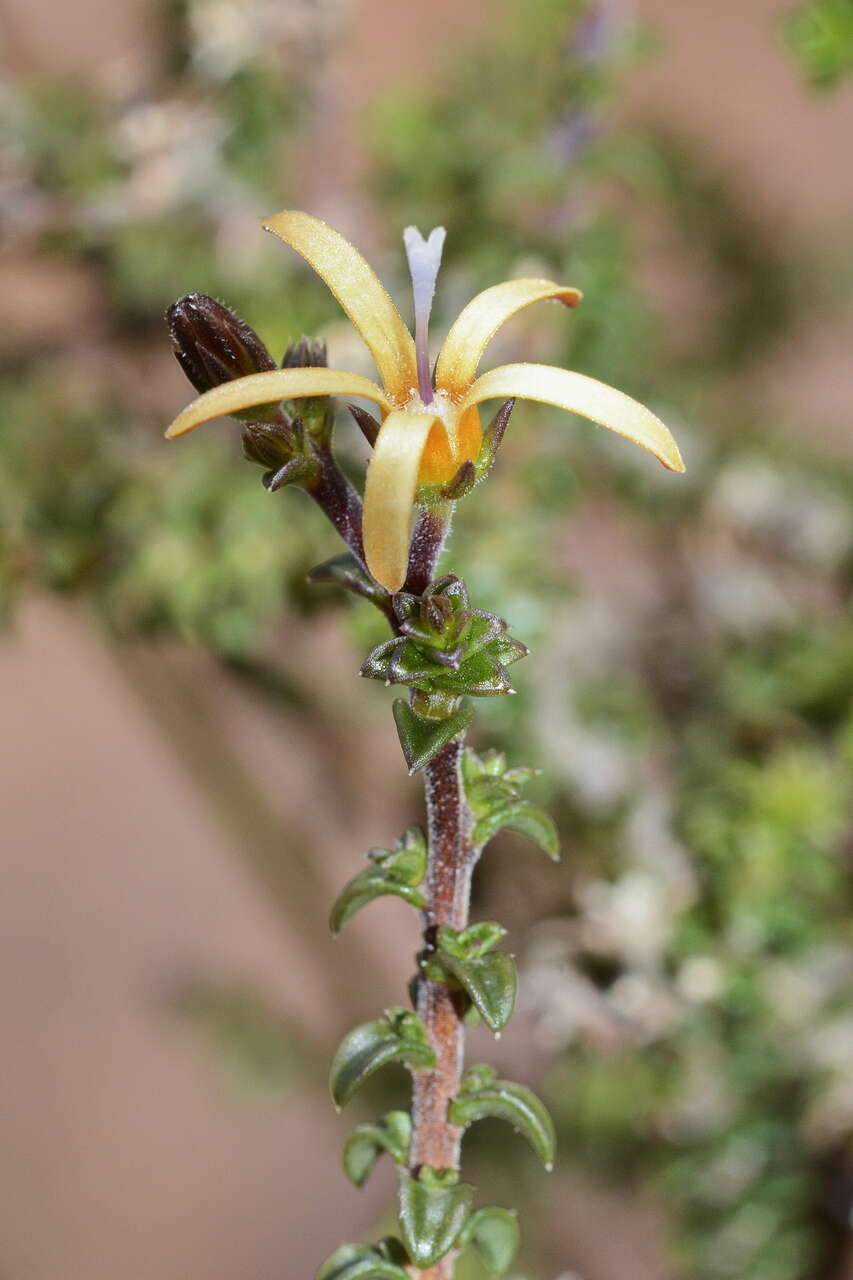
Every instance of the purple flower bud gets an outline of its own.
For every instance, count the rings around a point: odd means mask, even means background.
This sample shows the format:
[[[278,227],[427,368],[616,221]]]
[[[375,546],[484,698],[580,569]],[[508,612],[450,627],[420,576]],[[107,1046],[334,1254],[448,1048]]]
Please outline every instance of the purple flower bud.
[[[289,343],[282,360],[282,368],[311,367],[326,367],[328,363],[326,343],[318,339],[310,339],[304,335],[299,341]]]
[[[188,379],[200,393],[223,383],[246,375],[275,369],[276,365],[267,349],[253,329],[222,304],[205,294],[193,293],[179,299],[168,308],[166,316],[175,355]]]

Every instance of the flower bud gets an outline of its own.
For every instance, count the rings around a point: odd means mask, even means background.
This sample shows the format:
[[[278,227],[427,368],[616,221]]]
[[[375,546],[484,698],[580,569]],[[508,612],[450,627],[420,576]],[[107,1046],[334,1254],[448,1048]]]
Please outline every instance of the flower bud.
[[[243,452],[247,460],[257,463],[267,469],[277,470],[285,463],[296,455],[304,452],[304,433],[301,419],[297,418],[290,422],[253,422],[245,424],[242,431]]]
[[[334,407],[330,396],[303,398],[298,405],[292,402],[285,402],[286,409],[292,414],[298,413],[302,417],[306,431],[321,446],[328,446],[334,423]],[[289,342],[281,363],[283,368],[327,367],[327,348],[324,341],[303,336],[298,342]]]
[[[304,336],[297,342],[290,342],[287,347],[282,360],[282,368],[311,367],[326,367],[328,362],[326,342],[318,339],[311,339]]]
[[[224,305],[203,293],[192,293],[180,298],[168,308],[166,315],[175,355],[188,379],[200,393],[223,383],[246,375],[276,369],[275,362],[254,330]]]

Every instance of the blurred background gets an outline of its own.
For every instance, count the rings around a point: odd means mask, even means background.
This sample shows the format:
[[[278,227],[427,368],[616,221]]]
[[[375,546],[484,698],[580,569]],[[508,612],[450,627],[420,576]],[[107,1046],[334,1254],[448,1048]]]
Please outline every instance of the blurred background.
[[[602,378],[647,401],[674,429],[689,469],[677,480],[614,436],[548,410],[519,406],[490,484],[460,506],[451,560],[481,604],[505,615],[534,656],[515,671],[521,696],[480,705],[475,740],[542,770],[537,797],[557,814],[566,852],[556,868],[510,836],[488,848],[475,888],[476,915],[507,922],[522,971],[521,1011],[500,1044],[473,1035],[472,1051],[539,1088],[559,1122],[561,1163],[549,1180],[510,1131],[483,1125],[466,1142],[471,1175],[485,1197],[523,1209],[524,1249],[514,1280],[844,1280],[853,1276],[853,611],[853,255],[853,7],[848,0],[466,0],[75,0],[3,0],[0,28],[8,72],[0,87],[0,178],[3,414],[0,426],[0,801],[3,893],[0,897],[0,1279],[5,1280],[270,1280],[308,1276],[335,1244],[386,1228],[392,1171],[381,1167],[360,1194],[339,1173],[338,1149],[360,1111],[336,1118],[324,1092],[328,1057],[342,1031],[400,997],[417,934],[408,909],[390,899],[371,907],[333,944],[324,924],[331,899],[373,844],[387,847],[421,807],[419,782],[406,780],[384,692],[355,678],[363,654],[382,634],[368,607],[304,585],[309,567],[337,551],[333,535],[301,494],[266,494],[227,423],[168,447],[161,431],[191,395],[167,344],[163,308],[194,288],[227,299],[277,351],[302,331],[326,337],[336,366],[371,370],[326,289],[257,226],[260,216],[291,205],[325,216],[364,250],[409,315],[400,228],[444,223],[449,235],[436,305],[436,334],[474,292],[509,275],[542,274],[583,288],[581,309],[538,308],[508,324],[487,357],[547,359]],[[363,1117],[404,1096],[405,1078],[390,1073],[361,1104]],[[340,454],[357,475],[364,462],[352,424],[340,423]],[[492,1158],[504,1143],[512,1178]]]

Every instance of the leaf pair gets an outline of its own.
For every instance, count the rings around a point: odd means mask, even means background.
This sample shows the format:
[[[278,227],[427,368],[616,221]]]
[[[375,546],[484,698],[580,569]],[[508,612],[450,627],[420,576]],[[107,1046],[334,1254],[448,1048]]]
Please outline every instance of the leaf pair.
[[[401,1226],[406,1240],[405,1244],[393,1237],[388,1237],[373,1245],[346,1244],[336,1250],[317,1272],[316,1280],[408,1280],[407,1266],[413,1262],[420,1268],[431,1266],[455,1246],[473,1245],[479,1252],[487,1268],[495,1274],[502,1274],[511,1264],[518,1248],[519,1232],[515,1213],[492,1206],[470,1214],[471,1188],[464,1184],[441,1185],[443,1175],[424,1169],[419,1180],[406,1177],[401,1192]]]
[[[454,983],[464,989],[482,1019],[492,1031],[497,1032],[505,1027],[513,1013],[517,994],[517,973],[513,957],[505,952],[496,952],[491,949],[506,935],[506,929],[494,922],[485,922],[458,932],[445,925],[438,930],[436,950],[424,962],[425,975],[434,980]]]
[[[454,1170],[439,1171],[426,1166],[421,1169],[418,1178],[403,1176],[400,1186],[400,1224],[403,1241],[413,1262],[421,1269],[430,1267],[449,1252],[456,1242],[470,1216],[474,1190],[471,1185],[457,1182],[458,1176]]]
[[[471,1212],[473,1189],[470,1185],[458,1182],[458,1175],[452,1170],[438,1171],[427,1166],[421,1169],[417,1178],[403,1177],[400,1190],[400,1225],[404,1244],[414,1263],[421,1269],[432,1266],[453,1248],[474,1245],[488,1269],[497,1274],[503,1273],[513,1261],[519,1245],[519,1231],[515,1213],[498,1207],[490,1207]]]

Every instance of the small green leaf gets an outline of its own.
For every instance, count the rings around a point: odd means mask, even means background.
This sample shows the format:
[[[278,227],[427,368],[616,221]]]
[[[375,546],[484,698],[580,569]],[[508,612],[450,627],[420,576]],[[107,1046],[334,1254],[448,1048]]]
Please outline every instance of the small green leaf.
[[[507,635],[499,635],[488,644],[486,651],[491,658],[504,666],[509,666],[529,655],[529,648],[521,642]]]
[[[517,1253],[520,1241],[520,1233],[515,1212],[499,1207],[487,1207],[479,1210],[470,1217],[462,1233],[461,1242],[473,1244],[478,1250],[487,1268],[495,1274],[503,1274],[512,1263]]]
[[[418,648],[416,644],[407,639],[399,642],[388,663],[386,679],[391,683],[428,688],[434,677],[441,674],[445,668],[434,660],[429,651],[425,653]]]
[[[471,620],[465,636],[465,645],[469,657],[504,634],[508,628],[506,621],[496,615],[480,610],[473,610]]]
[[[355,877],[344,889],[334,904],[330,916],[330,929],[336,935],[350,919],[366,904],[381,896],[397,896],[415,908],[422,909],[425,905],[425,896],[418,890],[373,868],[369,868]]]
[[[548,1169],[552,1168],[555,1150],[555,1137],[553,1123],[544,1105],[528,1087],[516,1083],[498,1079],[492,1068],[476,1067],[466,1072],[460,1092],[450,1105],[448,1115],[453,1124],[465,1127],[478,1120],[489,1117],[504,1119],[525,1137]]]
[[[388,682],[388,666],[396,651],[402,642],[398,637],[393,637],[382,642],[374,648],[364,661],[359,672],[362,677],[380,680]]]
[[[375,1248],[364,1245],[343,1245],[330,1256],[317,1272],[316,1280],[409,1280],[408,1273],[402,1265],[398,1265],[386,1255],[385,1241]]]
[[[400,1222],[403,1241],[415,1265],[422,1269],[430,1267],[452,1248],[460,1234],[470,1213],[474,1188],[464,1183],[447,1184],[429,1177],[429,1170],[423,1169],[419,1179],[403,1176],[400,1188]]]
[[[427,849],[425,837],[419,827],[414,826],[407,829],[398,840],[393,850],[372,849],[367,853],[372,865],[353,878],[338,897],[331,911],[330,924],[333,933],[337,933],[350,918],[365,904],[382,895],[395,895],[420,910],[425,906],[425,896],[416,890],[425,878],[427,866]]]
[[[541,770],[536,769],[524,766],[520,766],[505,770],[503,774],[503,780],[516,788],[521,788],[536,777],[541,775]]]
[[[432,677],[431,683],[437,688],[459,695],[474,696],[499,696],[508,692],[510,688],[510,679],[504,667],[484,649],[465,659],[456,670],[441,669],[441,674]]]
[[[414,773],[425,765],[448,743],[463,734],[473,718],[474,710],[472,705],[463,703],[457,711],[447,717],[436,719],[422,716],[411,708],[405,700],[397,699],[393,704],[393,713],[401,745],[410,773]]]
[[[497,922],[488,921],[475,924],[459,932],[447,926],[440,926],[437,935],[437,948],[449,955],[463,960],[479,958],[492,948],[506,936],[507,930]]]
[[[505,952],[491,952],[482,956],[462,961],[439,950],[435,958],[449,974],[464,988],[486,1025],[494,1032],[502,1030],[508,1023],[514,1010],[518,984],[516,967],[512,956]]]
[[[502,829],[509,829],[524,835],[536,844],[554,861],[559,861],[560,853],[558,832],[552,819],[543,811],[521,799],[492,809],[477,821],[472,832],[472,842],[475,848],[481,848]]]
[[[343,1166],[347,1177],[358,1187],[362,1186],[380,1155],[387,1153],[399,1166],[407,1163],[411,1134],[411,1118],[407,1112],[393,1111],[388,1113],[378,1125],[369,1124],[359,1125],[346,1141],[343,1151]]]
[[[391,1008],[382,1019],[361,1025],[347,1035],[335,1055],[330,1072],[330,1088],[335,1105],[341,1107],[347,1103],[366,1079],[382,1067],[392,1062],[402,1062],[414,1069],[435,1066],[435,1055],[429,1043],[425,1027],[417,1015],[402,1008]]]

